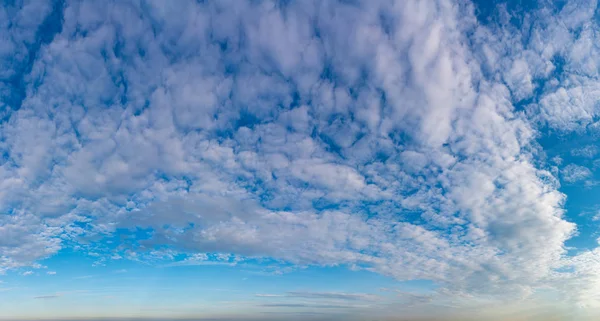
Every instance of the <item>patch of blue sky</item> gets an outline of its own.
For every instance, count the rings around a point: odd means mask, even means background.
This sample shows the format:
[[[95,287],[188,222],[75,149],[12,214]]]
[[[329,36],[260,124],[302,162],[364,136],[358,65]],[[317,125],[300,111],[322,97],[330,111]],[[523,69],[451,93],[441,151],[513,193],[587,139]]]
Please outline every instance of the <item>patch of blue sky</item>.
[[[600,185],[596,182],[600,181],[600,174],[597,170],[598,166],[598,155],[591,152],[587,154],[577,152],[598,147],[598,137],[592,131],[574,132],[557,132],[546,128],[546,134],[539,138],[538,142],[542,149],[546,164],[557,169],[556,175],[562,179],[559,190],[567,196],[564,206],[566,218],[578,225],[578,233],[564,243],[571,255],[595,248],[598,244],[599,231],[597,225],[598,202],[596,196],[600,190]],[[572,182],[565,179],[564,169],[570,165],[574,165],[589,169],[591,175],[582,177]]]
[[[2,287],[5,291],[0,291],[0,308],[9,316],[14,312],[26,310],[43,312],[45,317],[63,316],[65,307],[76,306],[93,310],[86,317],[94,316],[94,305],[109,309],[116,314],[107,316],[132,315],[152,307],[179,309],[184,312],[192,305],[218,305],[224,302],[248,302],[257,306],[275,301],[295,302],[293,298],[286,299],[287,293],[334,293],[364,293],[376,296],[394,295],[395,290],[416,293],[428,293],[435,288],[430,282],[417,280],[402,282],[367,271],[353,271],[345,267],[312,267],[288,270],[283,273],[267,269],[265,265],[258,262],[236,265],[217,264],[189,265],[161,265],[155,266],[128,260],[117,260],[105,265],[90,267],[95,258],[71,251],[63,251],[58,255],[40,262],[46,267],[36,270],[30,275],[11,273],[2,278]]]

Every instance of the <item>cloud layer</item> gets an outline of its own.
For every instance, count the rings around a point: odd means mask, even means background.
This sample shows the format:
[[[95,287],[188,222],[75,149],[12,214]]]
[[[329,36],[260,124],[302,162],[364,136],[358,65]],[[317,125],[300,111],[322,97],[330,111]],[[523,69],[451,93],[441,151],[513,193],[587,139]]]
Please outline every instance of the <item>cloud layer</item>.
[[[6,68],[0,73],[0,98],[3,121],[0,133],[0,271],[28,266],[65,248],[101,253],[103,261],[117,258],[174,260],[178,255],[231,254],[212,259],[230,262],[252,258],[268,258],[291,265],[346,266],[373,271],[402,280],[429,279],[440,285],[440,295],[503,299],[525,299],[540,289],[550,287],[582,304],[593,304],[590,295],[600,284],[599,276],[588,267],[594,252],[575,257],[566,256],[565,241],[575,234],[576,225],[563,218],[565,195],[558,191],[559,178],[570,184],[591,176],[590,169],[573,164],[562,168],[559,177],[544,161],[536,140],[548,130],[567,133],[594,129],[598,116],[598,88],[595,3],[571,1],[561,8],[542,5],[515,23],[504,6],[496,8],[496,20],[482,22],[473,4],[463,1],[316,1],[286,2],[254,1],[180,2],[174,7],[162,1],[56,1],[51,4],[23,1],[0,9],[0,59]],[[110,246],[98,241],[119,235],[139,233],[141,228],[147,235]],[[589,288],[565,287],[584,275]],[[576,156],[593,157],[594,148],[572,152]],[[556,272],[571,264],[575,272]]]

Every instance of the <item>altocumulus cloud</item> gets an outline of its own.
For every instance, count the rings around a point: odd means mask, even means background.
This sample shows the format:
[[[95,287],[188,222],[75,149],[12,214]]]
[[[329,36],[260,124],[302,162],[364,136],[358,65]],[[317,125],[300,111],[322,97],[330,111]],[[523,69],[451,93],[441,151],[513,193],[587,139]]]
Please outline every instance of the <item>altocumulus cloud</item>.
[[[540,6],[517,26],[510,23],[510,15],[500,7],[497,21],[482,24],[469,1],[423,0],[385,1],[206,1],[179,1],[175,6],[165,1],[15,1],[0,8],[0,101],[2,105],[0,141],[0,271],[32,265],[62,249],[76,246],[87,249],[110,261],[111,257],[171,261],[179,254],[227,253],[231,262],[253,258],[272,258],[290,265],[348,265],[404,280],[427,279],[440,285],[439,295],[509,299],[530,297],[537,289],[551,288],[579,305],[595,305],[600,282],[597,251],[567,257],[564,242],[576,232],[576,226],[563,218],[564,195],[558,191],[558,178],[538,157],[536,139],[544,128],[567,133],[595,128],[600,94],[597,68],[599,27],[594,15],[597,1],[570,1],[562,7]],[[136,227],[152,230],[140,251],[133,243],[111,248],[81,240],[103,238]],[[567,182],[585,176],[580,168],[564,168]]]

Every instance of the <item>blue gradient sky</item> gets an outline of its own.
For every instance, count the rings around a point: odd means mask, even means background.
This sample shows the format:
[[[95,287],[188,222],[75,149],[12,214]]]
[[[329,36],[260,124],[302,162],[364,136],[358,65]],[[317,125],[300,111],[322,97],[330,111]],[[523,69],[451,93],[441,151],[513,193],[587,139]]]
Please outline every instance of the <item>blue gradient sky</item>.
[[[397,320],[443,318],[462,320],[573,320],[594,319],[600,306],[600,200],[600,21],[597,1],[472,1],[468,0],[284,1],[13,0],[0,7],[0,319],[173,318],[268,320]]]
[[[391,286],[428,294],[434,289],[432,284],[424,281],[399,282],[370,272],[352,271],[344,267],[328,268],[308,268],[278,275],[267,269],[265,265],[257,262],[240,264],[235,266],[216,265],[154,266],[132,262],[124,262],[103,266],[91,267],[93,260],[74,254],[62,253],[43,262],[48,268],[26,276],[20,275],[6,276],[1,295],[1,310],[8,315],[38,318],[51,317],[160,317],[213,317],[225,314],[238,315],[261,315],[271,313],[302,312],[323,310],[340,314],[348,313],[345,305],[364,305],[363,299],[373,304],[384,298],[393,299],[394,294],[383,288]],[[307,297],[320,294],[324,296],[348,295],[348,299]],[[349,293],[355,293],[360,296],[354,299]],[[50,276],[47,272],[57,272]]]

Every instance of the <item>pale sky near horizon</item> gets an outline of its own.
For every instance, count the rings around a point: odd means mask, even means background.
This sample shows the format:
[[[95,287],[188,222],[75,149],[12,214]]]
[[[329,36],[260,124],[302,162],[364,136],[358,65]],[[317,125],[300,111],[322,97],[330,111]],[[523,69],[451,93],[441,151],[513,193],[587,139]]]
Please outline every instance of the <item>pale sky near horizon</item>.
[[[600,11],[596,0],[305,0],[175,0],[0,0],[0,320],[124,318],[287,320],[497,319],[524,320],[543,319],[570,320],[593,319],[600,307]]]

